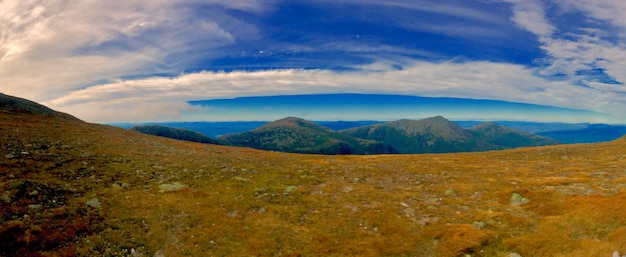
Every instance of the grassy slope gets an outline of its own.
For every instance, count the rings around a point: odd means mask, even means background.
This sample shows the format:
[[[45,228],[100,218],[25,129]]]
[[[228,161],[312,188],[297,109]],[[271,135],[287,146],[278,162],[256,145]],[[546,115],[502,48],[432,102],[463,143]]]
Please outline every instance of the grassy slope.
[[[513,251],[525,256],[609,256],[613,250],[626,251],[626,215],[622,215],[626,204],[626,140],[601,144],[556,146],[477,153],[427,155],[336,156],[303,155],[268,152],[232,147],[197,144],[150,136],[111,127],[66,120],[33,118],[26,115],[2,115],[0,120],[0,186],[2,219],[0,225],[0,252],[22,256],[37,254],[45,256],[125,256],[133,251],[135,256],[277,256],[455,256],[467,253],[477,256],[506,256]],[[509,200],[514,192],[531,200],[524,205],[512,205]],[[162,192],[160,185],[176,182],[187,185],[179,190]],[[96,197],[102,205],[101,209],[86,207],[86,202]],[[27,206],[43,202],[41,210]]]

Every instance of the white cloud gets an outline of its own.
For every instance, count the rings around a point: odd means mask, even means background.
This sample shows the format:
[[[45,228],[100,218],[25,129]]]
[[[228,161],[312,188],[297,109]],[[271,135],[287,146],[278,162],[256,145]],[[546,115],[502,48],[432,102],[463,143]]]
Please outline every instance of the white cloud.
[[[572,81],[576,80],[592,87],[597,86],[598,92],[604,92],[606,88],[611,88],[613,92],[624,92],[623,88],[615,86],[608,87],[598,86],[604,83],[589,83],[589,81],[600,80],[606,80],[596,75],[583,75],[598,68],[618,82],[626,83],[626,72],[623,68],[626,64],[626,44],[612,40],[615,36],[626,36],[626,22],[623,18],[623,13],[626,13],[626,2],[619,0],[581,0],[553,1],[565,13],[572,12],[587,14],[588,20],[568,21],[579,23],[579,28],[575,31],[556,33],[558,29],[546,18],[547,14],[543,2],[519,0],[502,0],[513,4],[513,15],[512,20],[521,27],[536,35],[540,44],[540,48],[548,55],[539,62],[546,66],[538,73],[544,76],[565,75]],[[585,23],[596,27],[585,27]],[[554,15],[562,15],[563,13],[551,13]],[[603,21],[610,26],[602,25]]]
[[[570,81],[552,81],[536,76],[534,71],[519,65],[487,62],[444,63],[415,62],[401,70],[396,70],[383,63],[366,66],[357,72],[339,72],[323,70],[278,70],[247,72],[205,72],[186,74],[173,78],[157,77],[98,85],[79,90],[45,103],[51,107],[74,114],[83,119],[93,121],[126,121],[137,119],[139,113],[146,114],[153,110],[169,109],[169,116],[158,116],[172,120],[179,119],[178,114],[187,111],[190,107],[184,103],[190,100],[196,100],[250,96],[302,94],[349,92],[358,93],[387,93],[428,96],[440,96],[502,100],[576,108],[587,108],[599,111],[614,111],[615,105],[605,105],[607,94],[597,94],[596,90],[588,87],[572,87]],[[157,118],[148,115],[141,119],[150,119]]]
[[[548,22],[542,1],[535,0],[502,0],[513,4],[513,15],[510,19],[522,28],[527,30],[536,35],[542,40],[543,38],[550,37],[556,28]]]
[[[194,1],[160,1],[138,0],[112,1],[72,1],[68,0],[48,1],[6,0],[0,3],[0,76],[3,92],[41,101],[62,95],[68,92],[95,82],[127,76],[146,74],[178,72],[177,63],[167,63],[167,58],[178,53],[186,53],[195,50],[196,44],[202,44],[205,49],[217,48],[234,43],[237,31],[227,30],[222,27],[218,20],[212,19],[219,16],[234,30],[240,28],[248,35],[254,34],[246,24],[235,24],[221,13],[215,16],[208,12],[205,16],[193,18],[189,13],[194,11]],[[219,6],[226,8],[261,12],[268,7],[261,1],[212,1],[201,1],[203,5]]]
[[[566,8],[570,8],[581,11],[587,14],[592,18],[603,21],[607,21],[615,26],[626,28],[626,21],[623,17],[624,13],[626,13],[626,2],[621,0],[562,0],[557,2]]]

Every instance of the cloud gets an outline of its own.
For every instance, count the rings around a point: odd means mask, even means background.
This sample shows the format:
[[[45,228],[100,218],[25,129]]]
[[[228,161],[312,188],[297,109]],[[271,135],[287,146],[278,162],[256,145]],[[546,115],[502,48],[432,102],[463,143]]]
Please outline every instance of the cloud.
[[[582,84],[592,87],[597,87],[599,92],[605,92],[605,88],[612,88],[611,92],[623,92],[624,88],[612,86],[608,87],[602,85],[604,81],[626,82],[626,73],[623,68],[626,64],[626,45],[615,39],[615,35],[623,37],[626,30],[626,23],[622,17],[626,10],[626,3],[618,0],[586,0],[556,1],[557,7],[561,9],[561,16],[570,13],[587,15],[585,19],[575,19],[567,20],[566,23],[576,24],[576,30],[562,31],[553,25],[546,16],[546,6],[538,1],[503,0],[512,4],[513,15],[511,19],[519,26],[536,35],[541,48],[547,56],[537,60],[541,67],[539,74],[548,77],[556,75],[566,76],[576,84]]]
[[[177,65],[189,58],[194,58],[198,49],[207,51],[232,44],[240,37],[254,37],[254,27],[224,14],[224,9],[263,13],[268,6],[261,1],[158,1],[138,0],[116,1],[75,1],[63,0],[46,2],[9,0],[0,2],[0,79],[5,93],[25,96],[40,101],[56,97],[94,82],[155,73],[177,73],[186,68]],[[205,10],[203,15],[190,15],[199,9]]]
[[[519,26],[538,36],[542,40],[547,37],[550,37],[556,28],[548,22],[542,2],[537,0],[502,0],[513,4],[513,15],[510,19],[513,21]]]
[[[137,119],[137,113],[149,114],[151,110],[169,109],[168,116],[159,116],[168,119],[179,119],[183,116],[176,116],[190,109],[184,102],[191,100],[196,100],[253,96],[328,93],[350,92],[355,93],[375,93],[491,99],[540,104],[574,108],[587,108],[598,111],[607,111],[614,110],[615,106],[604,105],[605,95],[597,95],[594,88],[584,87],[571,88],[569,81],[550,81],[535,75],[535,71],[520,65],[488,62],[474,62],[456,63],[452,62],[434,63],[416,61],[400,70],[391,67],[389,63],[378,63],[361,67],[359,71],[340,72],[336,71],[291,69],[247,72],[243,71],[228,72],[204,72],[184,74],[172,78],[164,77],[155,77],[97,85],[73,92],[45,103],[51,107],[75,114],[80,118],[91,121],[126,121]],[[154,103],[164,103],[162,107]]]

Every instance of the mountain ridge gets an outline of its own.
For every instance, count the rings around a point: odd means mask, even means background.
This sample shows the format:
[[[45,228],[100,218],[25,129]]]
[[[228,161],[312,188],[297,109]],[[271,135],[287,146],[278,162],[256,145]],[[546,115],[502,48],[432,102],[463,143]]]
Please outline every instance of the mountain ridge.
[[[235,145],[267,150],[304,153],[358,154],[401,153],[435,153],[480,151],[495,150],[526,146],[557,144],[557,140],[549,140],[543,137],[493,124],[489,126],[479,126],[473,130],[467,130],[441,116],[437,116],[419,120],[410,120],[406,119],[370,125],[339,131],[335,131],[315,123],[299,118],[289,117],[268,123],[252,131],[223,136],[218,138]],[[328,140],[338,140],[342,142],[338,145],[329,146]],[[507,142],[505,136],[515,136],[516,143]],[[339,151],[335,151],[321,150],[326,147],[344,149]],[[492,129],[492,134],[479,130],[483,127]],[[493,135],[493,130],[506,135]],[[368,144],[357,140],[368,140]]]
[[[250,147],[259,149],[298,153],[337,154],[375,154],[396,153],[395,149],[383,143],[348,137],[335,132],[327,127],[302,119],[293,117],[288,117],[272,122],[270,122],[254,130],[237,134],[221,136],[217,139],[234,145]]]

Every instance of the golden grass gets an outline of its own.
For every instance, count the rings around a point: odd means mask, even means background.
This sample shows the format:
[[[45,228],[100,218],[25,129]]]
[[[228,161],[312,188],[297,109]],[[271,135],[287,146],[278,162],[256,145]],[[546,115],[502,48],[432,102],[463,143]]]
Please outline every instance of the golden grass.
[[[5,115],[0,118],[0,193],[12,198],[8,203],[1,199],[0,254],[11,256],[155,256],[402,256],[507,256],[514,252],[524,256],[609,256],[615,250],[626,252],[626,159],[626,140],[600,144],[555,146],[480,153],[360,156],[327,156],[274,153],[241,148],[196,144],[149,136],[112,127],[59,120]],[[163,191],[159,186],[177,182],[186,186],[175,191]],[[530,200],[522,205],[510,204],[514,192]],[[101,210],[86,206],[85,202],[96,197],[102,205]],[[42,209],[29,209],[29,205],[42,203]],[[32,194],[37,189],[43,193]]]

